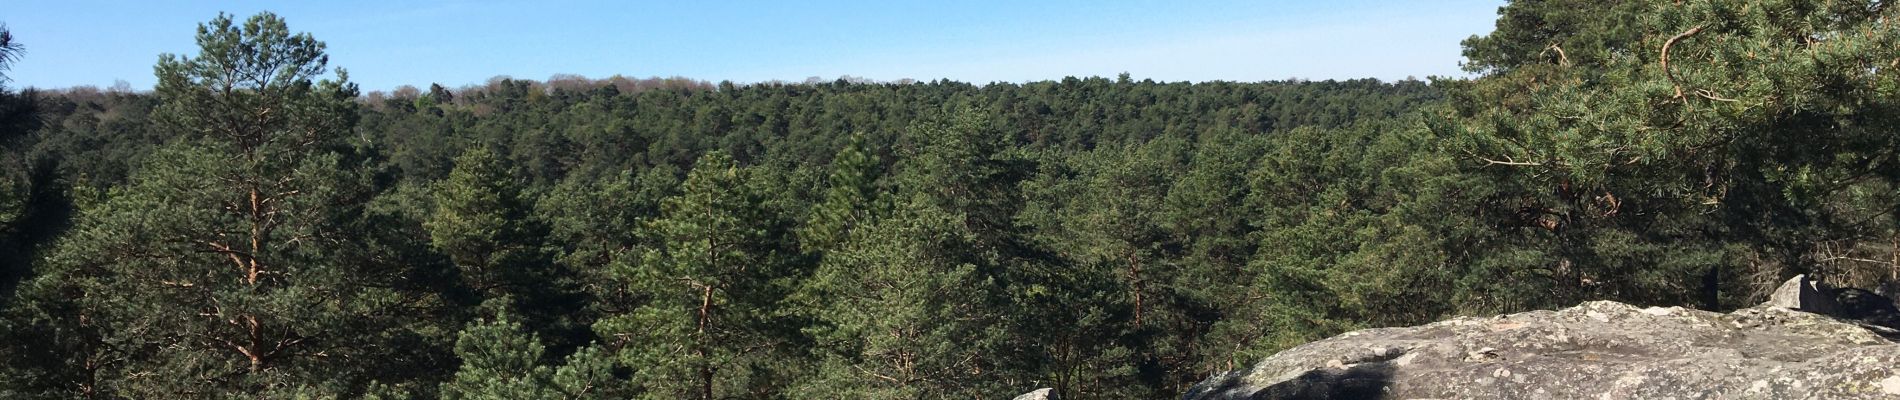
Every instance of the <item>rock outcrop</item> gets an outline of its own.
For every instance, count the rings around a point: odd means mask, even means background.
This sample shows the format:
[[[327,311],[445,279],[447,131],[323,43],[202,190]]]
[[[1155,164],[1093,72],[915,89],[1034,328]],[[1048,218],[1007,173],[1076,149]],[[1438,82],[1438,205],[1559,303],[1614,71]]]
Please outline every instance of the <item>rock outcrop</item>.
[[[1012,400],[1055,400],[1055,397],[1052,393],[1053,388],[1043,388],[1022,394],[1013,398]]]
[[[1798,275],[1781,284],[1763,306],[1776,307],[1827,315],[1832,315],[1838,312],[1839,305],[1835,301],[1830,290],[1817,281],[1811,279],[1805,275]]]
[[[1788,283],[1766,304],[1725,314],[1680,308],[1640,307],[1602,300],[1555,311],[1538,311],[1482,318],[1464,317],[1421,326],[1356,331],[1282,351],[1248,369],[1217,375],[1191,388],[1184,399],[1377,398],[1686,399],[1900,398],[1900,344],[1879,315],[1892,316],[1893,302],[1865,291],[1833,290],[1800,276]],[[1836,301],[1850,295],[1860,297],[1850,302]],[[1823,315],[1794,308],[1835,314]]]

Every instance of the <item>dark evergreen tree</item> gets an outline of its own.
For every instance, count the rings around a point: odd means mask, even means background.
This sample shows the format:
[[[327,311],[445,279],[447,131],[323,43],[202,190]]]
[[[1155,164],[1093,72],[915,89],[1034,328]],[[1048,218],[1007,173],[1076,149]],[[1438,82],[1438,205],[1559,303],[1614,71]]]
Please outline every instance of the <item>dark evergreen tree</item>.
[[[368,194],[353,178],[337,141],[355,123],[355,88],[340,71],[336,80],[316,80],[327,71],[323,45],[306,34],[291,34],[281,19],[265,12],[239,25],[226,15],[200,26],[198,57],[164,56],[159,63],[160,120],[176,136],[135,172],[128,186],[112,190],[104,202],[85,210],[73,232],[64,238],[20,298],[34,323],[73,335],[58,340],[71,352],[52,374],[64,377],[56,393],[89,397],[204,397],[342,394],[360,390],[380,369],[403,362],[385,342],[414,320],[401,304],[419,295],[389,288],[401,272],[372,269],[371,256],[353,241]]]
[[[1892,61],[1898,36],[1885,27],[1895,10],[1878,3],[1801,1],[1770,5],[1740,1],[1693,1],[1684,3],[1520,1],[1503,8],[1497,32],[1465,42],[1473,67],[1489,74],[1471,82],[1451,82],[1455,120],[1434,128],[1455,144],[1465,171],[1488,177],[1501,188],[1479,204],[1483,219],[1504,234],[1495,253],[1509,258],[1477,262],[1471,281],[1536,282],[1556,295],[1525,296],[1519,291],[1488,300],[1508,308],[1560,305],[1596,297],[1648,303],[1693,304],[1710,290],[1719,291],[1721,307],[1751,304],[1783,277],[1800,271],[1867,284],[1892,277],[1892,264],[1860,260],[1887,260],[1894,250],[1894,226],[1889,195],[1896,173],[1891,162],[1894,136],[1885,134],[1896,118],[1885,92],[1894,86]],[[1711,270],[1718,284],[1702,287]]]
[[[541,256],[541,232],[527,216],[532,199],[525,199],[516,178],[518,174],[486,148],[478,147],[466,152],[455,160],[455,166],[450,175],[434,188],[434,210],[427,222],[432,244],[459,267],[465,285],[489,298],[517,294],[540,282],[530,276],[546,273],[535,269],[547,267]]]
[[[748,185],[751,173],[721,153],[710,153],[694,165],[677,195],[662,202],[662,216],[646,225],[655,245],[636,258],[627,257],[616,260],[610,269],[646,300],[624,314],[607,316],[595,325],[595,331],[618,345],[620,361],[634,368],[634,381],[649,397],[710,399],[734,396],[756,396],[758,390],[772,391],[777,367],[772,361],[778,343],[767,333],[777,299],[782,295],[774,280],[783,272],[761,222],[774,217],[763,213],[760,196]]]
[[[453,400],[466,399],[496,400],[529,399],[608,399],[626,398],[625,388],[613,374],[614,367],[611,356],[594,347],[585,348],[565,358],[560,365],[549,366],[543,361],[549,358],[539,338],[514,320],[505,311],[490,320],[475,322],[460,333],[455,345],[455,352],[462,363],[453,378],[443,384],[440,398]],[[506,304],[492,307],[506,309]]]

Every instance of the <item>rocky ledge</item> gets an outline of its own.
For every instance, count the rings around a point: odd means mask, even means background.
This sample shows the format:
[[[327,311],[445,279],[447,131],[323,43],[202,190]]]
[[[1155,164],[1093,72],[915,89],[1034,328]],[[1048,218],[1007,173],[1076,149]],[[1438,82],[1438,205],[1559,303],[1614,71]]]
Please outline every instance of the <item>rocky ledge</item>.
[[[1640,307],[1603,300],[1556,311],[1537,311],[1482,318],[1463,317],[1422,326],[1355,331],[1283,351],[1248,369],[1217,375],[1191,388],[1184,399],[1380,398],[1401,399],[1485,398],[1526,399],[1697,399],[1900,398],[1900,345],[1893,341],[1900,333],[1890,328],[1896,314],[1892,300],[1853,289],[1832,290],[1799,276],[1784,285],[1768,303],[1726,314],[1673,307]]]

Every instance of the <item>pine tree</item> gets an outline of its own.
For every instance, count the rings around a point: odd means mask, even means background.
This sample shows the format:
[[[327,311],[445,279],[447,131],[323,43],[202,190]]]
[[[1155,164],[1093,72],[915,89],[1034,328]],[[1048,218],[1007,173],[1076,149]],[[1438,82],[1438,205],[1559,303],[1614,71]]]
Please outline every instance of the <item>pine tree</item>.
[[[24,48],[4,25],[0,25],[0,266],[0,292],[9,292],[27,272],[37,239],[53,229],[44,225],[54,225],[44,217],[57,209],[48,200],[62,191],[61,185],[52,181],[57,177],[45,155],[30,156],[30,140],[43,124],[39,109],[41,103],[34,94],[15,92],[6,86],[8,79],[5,73]]]
[[[1065,263],[1057,275],[1044,280],[1053,301],[1040,305],[1045,319],[1072,321],[1070,329],[1044,336],[1059,337],[1047,351],[1055,386],[1062,395],[1073,397],[1147,397],[1163,394],[1150,391],[1166,385],[1145,385],[1134,372],[1138,367],[1174,363],[1188,329],[1177,296],[1171,285],[1177,272],[1170,249],[1176,247],[1161,221],[1167,190],[1176,179],[1185,144],[1165,139],[1142,144],[1105,146],[1044,164],[1042,176],[1025,190],[1033,193],[1021,218],[1037,225],[1039,241],[1060,255]]]
[[[820,308],[816,313],[821,325],[812,331],[823,348],[821,369],[799,392],[808,398],[974,398],[1000,396],[1012,388],[996,383],[997,359],[1007,353],[1004,315],[989,301],[999,294],[997,284],[977,270],[977,266],[957,261],[958,245],[969,239],[968,232],[960,232],[954,215],[928,206],[920,199],[912,199],[893,216],[861,227],[841,247],[829,254],[801,295]]]
[[[25,46],[16,40],[10,29],[0,24],[0,83],[4,83],[10,79],[5,73],[20,56],[25,51]]]
[[[634,381],[651,397],[712,399],[749,393],[763,386],[769,388],[773,369],[766,354],[779,350],[773,336],[765,333],[782,290],[774,280],[783,274],[767,238],[770,216],[762,211],[760,198],[749,185],[750,171],[717,151],[700,158],[681,186],[679,195],[664,200],[662,216],[644,228],[655,244],[637,259],[621,258],[610,267],[615,275],[646,301],[623,314],[607,316],[595,325],[597,333],[618,345],[622,362],[635,368]]]
[[[1264,330],[1243,311],[1257,303],[1260,292],[1250,284],[1256,271],[1246,267],[1258,243],[1248,239],[1255,233],[1258,210],[1245,205],[1248,192],[1247,177],[1264,152],[1265,138],[1227,129],[1202,134],[1184,174],[1168,191],[1162,224],[1175,241],[1183,245],[1180,272],[1172,284],[1174,291],[1184,298],[1189,315],[1201,324],[1183,328],[1197,343],[1181,350],[1202,363],[1197,366],[1184,366],[1179,372],[1187,376],[1182,380],[1194,380],[1218,372],[1231,370],[1256,359],[1260,355],[1233,349],[1254,349]]]
[[[399,308],[414,295],[390,288],[401,272],[382,269],[353,241],[368,194],[357,185],[337,151],[338,140],[355,123],[355,87],[341,71],[336,80],[314,80],[327,72],[323,45],[306,34],[291,34],[281,19],[265,12],[240,25],[223,15],[199,27],[197,57],[163,56],[158,65],[161,122],[178,135],[149,159],[124,188],[114,189],[103,203],[84,211],[72,232],[54,249],[46,268],[23,294],[33,309],[59,311],[46,317],[82,316],[48,326],[81,334],[65,371],[73,371],[68,392],[90,397],[168,398],[344,393],[374,375],[363,372],[402,363],[381,342],[415,317]]]
[[[466,285],[485,296],[494,297],[517,293],[535,282],[527,277],[542,271],[537,271],[541,243],[540,233],[527,217],[529,209],[515,178],[517,174],[485,147],[477,147],[456,158],[454,167],[448,177],[434,188],[434,210],[427,223],[432,244],[456,264]]]
[[[960,110],[915,125],[904,134],[906,146],[893,178],[895,205],[888,215],[876,211],[844,236],[849,239],[829,252],[798,295],[799,303],[811,308],[817,322],[810,330],[821,350],[820,371],[807,379],[797,392],[803,397],[936,398],[976,398],[1002,396],[1031,380],[1038,365],[1004,355],[1022,354],[1029,339],[1015,336],[1024,317],[1006,303],[1012,294],[1005,281],[1028,245],[1019,238],[1013,223],[1016,181],[1027,175],[1018,159],[1001,152],[1006,140],[985,126],[985,119],[971,110]],[[1027,284],[1018,290],[1035,291]]]
[[[546,365],[547,351],[539,338],[510,317],[504,304],[491,307],[504,310],[492,319],[475,322],[461,332],[455,343],[455,353],[463,362],[452,378],[441,386],[441,399],[450,400],[578,399],[602,399],[625,398],[624,389],[614,377],[611,357],[594,347],[587,347],[569,356],[559,365]]]
[[[555,342],[557,351],[568,351],[587,339],[585,316],[577,313],[585,306],[576,284],[577,274],[556,264],[545,247],[548,232],[541,220],[531,218],[533,199],[522,192],[517,172],[485,147],[476,147],[458,157],[450,175],[434,187],[434,209],[425,223],[433,246],[446,255],[457,268],[462,285],[478,297],[470,302],[507,298],[528,324]]]
[[[851,230],[867,221],[884,208],[879,202],[889,200],[879,198],[878,181],[881,164],[868,147],[864,134],[852,134],[851,139],[832,161],[828,175],[823,199],[814,209],[804,227],[799,233],[802,247],[809,252],[822,252],[840,245],[846,240]]]
[[[548,222],[549,239],[556,262],[577,280],[576,289],[586,296],[588,309],[577,320],[590,321],[602,315],[620,312],[639,302],[642,295],[636,292],[627,279],[632,277],[619,275],[610,267],[616,260],[636,259],[654,242],[642,235],[642,225],[659,217],[662,200],[674,196],[679,180],[675,167],[661,166],[636,174],[629,172],[618,176],[599,178],[571,175],[553,188],[536,205],[536,219]]]
[[[1256,356],[1356,328],[1416,324],[1432,321],[1453,310],[1451,305],[1457,293],[1455,268],[1464,261],[1467,233],[1458,226],[1477,225],[1465,216],[1442,211],[1471,200],[1461,193],[1482,192],[1486,186],[1463,180],[1464,175],[1453,173],[1442,153],[1431,151],[1428,133],[1414,121],[1400,120],[1331,130],[1300,128],[1273,139],[1271,150],[1251,174],[1248,206],[1261,210],[1258,249],[1248,268],[1255,272],[1249,291],[1258,298],[1230,312],[1229,321],[1251,324],[1229,327],[1257,331],[1259,343],[1241,351]]]
[[[1784,276],[1804,271],[1867,282],[1870,276],[1891,276],[1893,265],[1855,260],[1885,260],[1897,249],[1889,194],[1899,174],[1893,162],[1896,138],[1888,133],[1900,118],[1892,104],[1900,37],[1890,25],[1897,11],[1885,3],[1805,1],[1771,3],[1709,0],[1676,2],[1517,1],[1502,9],[1498,31],[1466,41],[1466,54],[1480,79],[1451,85],[1452,118],[1433,127],[1459,154],[1464,172],[1490,177],[1501,189],[1476,207],[1503,234],[1494,253],[1510,257],[1474,263],[1488,266],[1471,275],[1474,286],[1487,282],[1537,282],[1543,294],[1506,308],[1564,305],[1583,299],[1610,298],[1642,303],[1691,304],[1712,291],[1723,293],[1712,306],[1737,306],[1763,294]],[[1718,277],[1719,284],[1701,288],[1704,276]]]

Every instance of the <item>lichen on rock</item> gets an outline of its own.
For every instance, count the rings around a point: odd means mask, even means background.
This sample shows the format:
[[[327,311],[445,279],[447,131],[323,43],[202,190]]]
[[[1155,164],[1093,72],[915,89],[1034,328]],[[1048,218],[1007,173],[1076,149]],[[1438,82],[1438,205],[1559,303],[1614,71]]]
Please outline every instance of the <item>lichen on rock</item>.
[[[1900,398],[1900,372],[1890,368],[1900,362],[1900,345],[1886,337],[1878,324],[1803,311],[1841,311],[1815,305],[1833,290],[1800,277],[1790,281],[1797,308],[1777,300],[1727,314],[1680,308],[1641,307],[1599,300],[1560,310],[1546,310],[1488,317],[1462,317],[1421,326],[1364,330],[1298,346],[1269,357],[1248,369],[1217,375],[1191,388],[1184,399],[1373,398],[1599,398],[1607,399],[1680,398],[1768,399],[1803,398]]]

